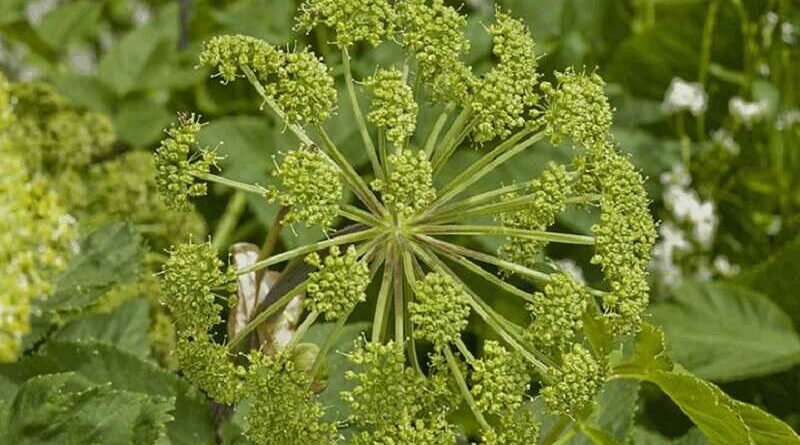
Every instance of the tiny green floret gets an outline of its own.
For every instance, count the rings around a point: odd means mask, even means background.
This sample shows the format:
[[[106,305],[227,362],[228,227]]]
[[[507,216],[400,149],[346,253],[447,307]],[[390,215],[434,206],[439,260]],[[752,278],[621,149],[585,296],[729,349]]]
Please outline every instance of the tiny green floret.
[[[472,363],[473,371],[471,375],[472,385],[472,391],[478,407],[486,414],[500,415],[516,410],[522,403],[529,387],[530,378],[527,365],[523,357],[519,354],[508,350],[496,341],[485,341],[483,349],[483,356]]]
[[[591,302],[591,296],[586,288],[569,275],[558,273],[550,276],[550,281],[545,285],[544,292],[536,292],[533,296],[533,303],[527,306],[533,317],[533,321],[525,332],[527,338],[534,344],[547,349],[553,348],[562,350],[572,343],[576,335],[583,328],[582,317]]]
[[[216,74],[225,82],[231,82],[244,75],[242,68],[250,68],[260,79],[267,79],[270,75],[275,73],[283,63],[283,53],[265,41],[253,37],[241,35],[224,35],[213,37],[205,42],[203,51],[199,57],[201,65],[218,70]]]
[[[551,370],[553,382],[545,386],[540,392],[546,403],[547,408],[551,413],[566,415],[574,418],[584,409],[593,403],[599,391],[605,380],[606,372],[604,366],[596,361],[590,352],[579,344],[574,344],[571,350],[562,355],[561,366]]]
[[[225,346],[214,343],[206,333],[192,338],[182,337],[178,338],[174,351],[181,369],[186,378],[195,386],[205,392],[211,399],[224,404],[232,404],[238,402],[244,395],[244,378],[246,374],[246,369],[233,363]]]
[[[154,158],[154,162],[156,169],[156,181],[159,192],[166,205],[173,210],[187,211],[192,209],[189,198],[207,195],[207,183],[198,180],[198,177],[209,173],[211,169],[217,167],[217,162],[221,159],[214,149],[197,147],[197,135],[202,127],[198,116],[193,114],[180,114],[178,124],[173,124],[166,130],[167,135],[156,150]]]
[[[334,165],[315,147],[302,147],[285,154],[279,165],[274,169],[272,174],[280,181],[280,186],[270,188],[266,195],[267,199],[272,202],[278,202],[282,205],[290,208],[284,220],[288,225],[297,222],[304,222],[307,226],[318,225],[325,231],[329,230],[339,213],[339,206],[343,193],[343,189],[338,168]]]
[[[402,71],[395,69],[380,69],[376,74],[366,79],[364,83],[372,92],[371,110],[368,116],[369,121],[386,132],[386,138],[396,145],[401,145],[415,132],[418,106],[415,101],[413,91],[410,86],[406,83]]]
[[[501,416],[497,426],[491,430],[483,433],[481,444],[486,445],[528,445],[538,443],[540,426],[531,409],[519,408],[517,410],[505,412]]]
[[[429,341],[437,347],[443,347],[458,340],[462,331],[466,328],[470,311],[468,304],[468,297],[463,288],[452,278],[448,275],[436,272],[427,273],[423,280],[416,281],[414,290],[416,299],[408,305],[411,320],[415,327],[414,334],[416,338]]]
[[[306,262],[319,269],[309,275],[309,281],[307,287],[308,298],[304,300],[306,308],[323,314],[327,320],[337,320],[349,314],[358,302],[366,301],[366,289],[370,280],[368,263],[359,259],[354,245],[349,247],[343,256],[338,246],[330,247],[329,254],[322,260],[316,252],[306,257]]]
[[[409,218],[418,211],[428,206],[436,197],[436,191],[433,184],[431,163],[423,151],[414,152],[410,150],[403,150],[399,153],[389,155],[388,163],[390,167],[390,172],[387,179],[373,181],[371,185],[374,190],[381,192],[383,202],[403,218]]]
[[[337,99],[337,92],[330,68],[323,63],[321,59],[306,47],[298,51],[286,53],[284,57],[284,63],[277,72],[277,77],[275,85],[275,101],[285,114],[286,122],[290,124],[319,124],[326,121],[331,115]]]
[[[540,87],[544,93],[547,106],[544,112],[544,117],[546,124],[546,133],[554,145],[558,145],[566,138],[586,148],[605,141],[611,127],[613,116],[613,111],[603,90],[606,82],[596,73],[577,73],[571,68],[564,72],[555,74],[557,82],[555,86],[548,82],[543,82]]]
[[[336,37],[336,44],[340,47],[344,48],[363,41],[375,46],[392,36],[397,19],[397,15],[391,1],[386,0],[306,0],[300,7],[297,20],[299,29],[306,32],[310,31],[321,23],[334,30]]]

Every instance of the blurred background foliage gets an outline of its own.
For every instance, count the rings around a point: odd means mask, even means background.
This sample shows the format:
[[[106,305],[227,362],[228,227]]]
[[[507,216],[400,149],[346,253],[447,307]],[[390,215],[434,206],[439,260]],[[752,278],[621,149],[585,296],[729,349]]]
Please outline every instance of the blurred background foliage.
[[[483,29],[499,6],[526,20],[537,42],[543,74],[573,66],[598,71],[608,83],[607,92],[617,110],[614,133],[621,146],[648,177],[653,212],[661,221],[661,239],[653,267],[655,288],[652,321],[665,329],[672,357],[689,370],[716,383],[733,396],[761,407],[800,429],[800,236],[800,112],[796,90],[800,92],[800,4],[787,0],[497,0],[467,0],[464,5],[473,44],[469,59],[477,71],[490,65],[490,39]],[[226,177],[267,185],[272,156],[294,144],[272,117],[259,111],[260,102],[244,83],[223,88],[196,64],[203,40],[221,33],[246,33],[279,45],[311,45],[335,68],[340,56],[323,51],[329,36],[322,30],[306,35],[293,32],[294,0],[3,0],[0,4],[0,68],[13,82],[46,81],[76,108],[108,114],[117,137],[110,159],[151,151],[178,111],[198,111],[209,123],[200,135],[205,144],[220,145]],[[137,219],[137,209],[126,208],[104,219],[130,219],[134,226],[112,226],[94,237],[124,234],[132,253],[145,267],[124,272],[143,278],[101,281],[104,292],[123,280],[134,282],[113,298],[112,309],[74,323],[66,316],[47,351],[53,357],[25,363],[27,374],[15,369],[0,370],[22,384],[21,375],[76,369],[80,354],[92,354],[89,347],[63,343],[74,338],[101,338],[137,356],[159,358],[151,342],[164,340],[151,331],[164,328],[163,313],[147,310],[150,299],[132,298],[157,291],[149,272],[171,240],[148,238],[149,255],[136,254],[143,241],[129,229],[147,235],[148,220]],[[623,438],[632,428],[634,444],[705,444],[683,414],[663,395],[647,384],[632,392],[615,383],[604,390],[597,422]],[[260,243],[278,208],[249,195],[244,202],[213,188],[210,198],[197,203],[211,233],[226,230],[225,239]],[[516,177],[528,177],[560,154],[541,145],[476,186],[513,182]],[[329,125],[332,136],[351,161],[365,163],[355,126],[350,123],[347,100],[340,100],[338,114]],[[196,402],[185,399],[183,417],[169,433],[173,443],[188,443],[209,433]],[[399,51],[387,44],[376,48],[358,48],[354,69],[358,79],[372,74],[375,64],[386,66],[398,61]],[[144,388],[130,381],[114,388],[181,397],[188,390],[165,374],[150,378],[164,382],[164,388]],[[584,251],[561,249],[549,250],[550,259],[585,258],[572,269],[590,282],[598,276]],[[297,228],[282,233],[284,248],[322,237],[319,232]],[[500,294],[486,297],[511,318],[525,315],[515,301]],[[455,172],[479,156],[473,148],[464,146],[449,167]],[[696,110],[669,93],[682,85],[695,95]],[[578,231],[588,231],[588,220],[568,215],[558,223]],[[420,109],[420,134],[426,134],[434,110]],[[220,217],[234,206],[234,225],[220,224]],[[473,342],[488,334],[475,322]],[[227,429],[230,442],[238,441],[235,424]],[[156,370],[140,370],[133,379],[145,379]],[[331,358],[331,376],[343,364]],[[115,207],[111,199],[93,213]],[[168,361],[162,347],[161,365],[169,367]],[[114,247],[95,242],[96,249]],[[496,244],[475,247],[495,250]],[[202,227],[191,231],[204,237]]]

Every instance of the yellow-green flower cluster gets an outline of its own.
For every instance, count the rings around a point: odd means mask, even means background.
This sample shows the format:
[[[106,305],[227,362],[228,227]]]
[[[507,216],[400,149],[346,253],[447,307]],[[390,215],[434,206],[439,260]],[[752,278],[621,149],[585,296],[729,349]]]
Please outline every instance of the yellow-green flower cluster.
[[[562,73],[556,73],[557,86],[543,82],[541,87],[546,99],[547,107],[543,114],[547,125],[545,132],[554,144],[560,144],[563,139],[567,138],[580,145],[587,148],[602,142],[607,138],[612,122],[612,110],[603,91],[605,84],[602,78],[596,73],[577,73],[571,68]]]
[[[613,144],[609,142],[598,148],[596,166],[598,181],[601,188],[601,220],[591,228],[596,237],[596,248],[592,262],[601,265],[612,291],[603,299],[607,310],[606,317],[612,320],[612,326],[620,333],[632,333],[637,331],[641,321],[641,316],[649,302],[649,286],[647,280],[647,267],[656,238],[656,227],[648,208],[649,202],[644,185],[644,180],[626,156],[615,152]]]
[[[402,71],[395,69],[380,69],[372,76],[366,79],[364,83],[372,92],[371,110],[368,116],[369,121],[381,129],[385,131],[387,139],[397,145],[401,145],[415,132],[418,108],[412,88],[406,83]]]
[[[397,214],[404,218],[410,217],[420,210],[428,206],[436,197],[436,191],[433,185],[433,175],[431,163],[423,151],[413,152],[409,150],[403,150],[398,153],[389,155],[388,160],[390,167],[390,172],[387,180],[374,180],[371,185],[373,189],[380,192],[384,203]]]
[[[551,413],[566,415],[574,418],[584,409],[591,405],[605,380],[606,374],[605,368],[602,364],[598,363],[589,351],[579,344],[574,344],[571,350],[564,353],[561,358],[561,367],[552,367],[551,372],[552,382],[547,384],[540,392],[546,403],[547,408]]]
[[[246,417],[247,427],[244,434],[257,445],[283,445],[287,444],[308,445],[329,445],[338,443],[339,437],[337,425],[323,421],[325,413],[321,405],[312,399],[313,395],[308,389],[310,381],[305,371],[298,369],[285,352],[274,356],[269,356],[259,353],[251,354],[249,367],[244,388],[247,395],[253,402]]]
[[[290,208],[284,220],[288,225],[299,221],[304,222],[307,226],[318,225],[325,231],[329,229],[339,212],[339,204],[342,198],[343,190],[338,168],[317,149],[313,147],[294,150],[287,153],[272,174],[280,180],[280,187],[270,189],[267,194],[267,199],[272,202],[277,201],[282,205]]]
[[[430,387],[424,378],[406,365],[403,344],[393,341],[381,344],[361,341],[348,357],[356,370],[346,371],[345,378],[357,385],[351,390],[342,392],[343,399],[350,405],[351,411],[350,419],[361,432],[354,436],[353,441],[357,444],[392,444],[411,443],[427,445],[451,444],[455,441],[454,433],[444,418],[446,407],[438,405],[431,395],[437,391]]]
[[[227,350],[224,346],[216,343],[206,335],[196,338],[180,337],[177,341],[175,353],[183,375],[194,385],[202,390],[213,400],[219,403],[230,404],[238,402],[245,394],[245,383],[246,369],[242,366],[236,365],[232,362]]]
[[[198,181],[198,177],[207,174],[212,168],[217,166],[217,162],[220,158],[214,149],[197,147],[197,135],[202,127],[197,115],[181,114],[177,124],[172,124],[166,132],[167,136],[161,142],[155,153],[154,163],[156,170],[156,183],[161,196],[168,208],[181,211],[192,210],[188,197],[204,196],[207,192],[207,183]]]
[[[306,259],[307,263],[319,269],[308,276],[307,297],[304,301],[305,306],[310,310],[324,314],[327,320],[337,320],[349,314],[356,304],[366,299],[366,289],[370,282],[369,267],[366,261],[360,260],[354,246],[350,246],[343,256],[338,247],[334,246],[330,248],[329,254],[322,260],[317,253],[310,254]]]
[[[504,225],[509,227],[530,230],[545,230],[554,223],[558,214],[565,210],[566,204],[566,199],[571,190],[569,175],[564,165],[550,163],[540,177],[531,182],[530,192],[524,196],[530,197],[530,205],[522,210],[504,213],[498,216],[499,221]],[[546,242],[538,240],[515,238],[511,237],[499,250],[500,255],[512,261],[529,267],[535,264],[542,249],[546,246]],[[520,195],[513,193],[504,196],[505,200],[518,199]]]
[[[436,348],[442,347],[452,343],[460,338],[461,332],[466,328],[470,311],[468,304],[468,296],[460,284],[448,275],[436,272],[427,274],[423,279],[416,282],[414,288],[415,300],[410,303],[408,308],[411,320],[414,326],[414,337],[432,342]]]
[[[77,237],[75,221],[62,207],[57,195],[48,189],[46,181],[30,173],[23,158],[9,146],[9,125],[16,125],[11,109],[10,86],[0,74],[0,210],[0,287],[0,362],[14,361],[19,354],[23,335],[30,331],[30,317],[32,310],[32,300],[45,297],[53,290],[53,280],[56,274],[65,268]]]
[[[12,85],[11,92],[15,102],[15,124],[9,131],[10,144],[17,150],[23,153],[30,171],[56,173],[88,165],[92,160],[109,152],[116,140],[110,119],[100,113],[79,111],[70,105],[46,83],[17,83]]]
[[[93,165],[89,168],[86,206],[80,210],[81,227],[88,228],[97,227],[111,220],[127,220],[148,227],[148,238],[158,246],[165,248],[175,241],[186,239],[187,234],[202,237],[206,231],[203,219],[195,212],[177,212],[169,209],[158,196],[156,173],[151,154],[143,151],[132,151],[105,162]]]
[[[307,32],[321,23],[333,29],[336,35],[336,42],[338,46],[344,48],[363,41],[376,46],[393,35],[395,24],[397,19],[395,10],[391,2],[387,0],[306,0],[300,7],[300,14],[298,18],[299,28]]]
[[[467,65],[461,60],[462,56],[469,52],[470,44],[463,32],[466,25],[466,18],[451,7],[445,5],[443,0],[408,0],[398,3],[399,22],[402,26],[400,31],[400,42],[416,59],[419,64],[420,75],[430,86],[435,96],[439,99],[461,103],[465,103],[476,80]]]
[[[489,431],[483,433],[481,444],[486,445],[528,445],[538,443],[540,427],[532,411],[524,408],[520,408],[515,411],[503,413],[500,419],[499,424]]]
[[[251,72],[255,81],[263,82],[264,93],[267,98],[274,101],[288,123],[302,125],[307,123],[318,124],[327,120],[330,116],[337,97],[335,84],[328,67],[312,52],[306,48],[291,52],[276,48],[264,41],[251,37],[239,35],[225,35],[215,37],[206,42],[204,49],[200,56],[200,62],[205,66],[215,69],[224,82],[234,81],[241,73]]]
[[[483,349],[483,356],[472,363],[473,370],[471,374],[472,390],[477,406],[484,414],[501,415],[516,410],[522,403],[529,386],[530,378],[524,358],[520,354],[510,351],[495,341],[485,341]]]
[[[537,65],[533,39],[524,23],[502,12],[498,12],[495,22],[489,30],[494,38],[494,53],[500,61],[480,82],[472,106],[478,120],[474,135],[477,142],[485,142],[498,137],[505,138],[511,135],[513,130],[525,125],[525,110],[536,102],[537,98],[534,90],[538,80]]]
[[[576,335],[583,327],[582,318],[592,298],[587,289],[568,274],[560,273],[550,275],[550,281],[545,285],[544,292],[536,292],[533,296],[533,303],[527,306],[533,317],[532,322],[526,331],[526,337],[532,343],[543,348],[563,350],[574,341]]]

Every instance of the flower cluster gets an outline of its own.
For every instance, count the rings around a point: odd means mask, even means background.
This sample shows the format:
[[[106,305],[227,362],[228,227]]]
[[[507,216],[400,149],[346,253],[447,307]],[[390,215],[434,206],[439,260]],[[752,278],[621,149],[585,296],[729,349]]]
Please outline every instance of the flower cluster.
[[[309,32],[321,23],[335,30],[337,45],[344,48],[363,41],[376,46],[382,41],[392,36],[397,18],[396,11],[389,0],[307,0],[300,6],[300,14],[297,20],[300,29]]]
[[[415,327],[414,334],[416,338],[427,340],[439,347],[452,343],[457,340],[467,324],[469,314],[468,297],[462,287],[452,277],[439,273],[433,272],[427,274],[423,279],[416,282],[414,291],[416,298],[409,306],[409,312],[411,320]]]
[[[390,169],[388,177],[384,180],[374,180],[371,185],[374,190],[381,192],[384,203],[395,211],[400,217],[407,218],[412,216],[419,210],[424,208],[436,198],[436,191],[433,185],[431,164],[424,152],[420,151],[415,153],[409,150],[403,150],[396,154],[389,155],[388,162]]]
[[[246,36],[235,35],[231,36],[218,36],[208,41],[200,57],[200,62],[205,66],[216,69],[225,83],[235,80],[240,72],[263,83],[260,92],[266,100],[274,101],[289,124],[318,124],[327,120],[330,116],[337,97],[334,81],[330,74],[330,70],[314,53],[307,49],[289,52],[276,48],[261,40]]]
[[[566,207],[566,199],[571,191],[571,181],[565,166],[554,163],[550,163],[539,178],[531,181],[529,189],[525,195],[530,198],[530,203],[525,209],[500,214],[497,219],[506,227],[534,230],[545,230],[555,222],[557,215],[564,211]],[[510,237],[507,243],[499,248],[499,253],[510,260],[528,266],[534,265],[537,261],[542,249],[547,245],[545,241]],[[509,201],[520,198],[519,193],[508,193],[502,199]]]
[[[342,198],[343,191],[338,168],[329,161],[322,152],[313,147],[293,150],[285,154],[280,163],[273,171],[273,175],[280,180],[280,186],[271,188],[266,195],[268,200],[278,202],[282,205],[290,208],[285,218],[285,222],[289,224],[300,221],[308,225],[318,225],[324,230],[328,230],[339,213],[339,203]]]
[[[521,355],[508,350],[496,341],[486,341],[483,347],[483,356],[472,363],[473,370],[471,374],[472,386],[471,390],[475,397],[477,405],[484,413],[498,415],[514,411],[521,405],[529,387],[530,377],[528,373],[528,367]]]
[[[370,280],[368,263],[359,259],[355,247],[350,246],[343,256],[338,247],[334,245],[325,258],[321,259],[316,252],[306,257],[306,262],[319,269],[309,275],[307,289],[308,298],[304,300],[306,307],[310,310],[324,314],[326,320],[337,320],[349,314],[356,304],[366,299],[366,289]]]
[[[404,80],[402,72],[396,69],[381,69],[374,75],[366,79],[364,83],[372,92],[371,110],[368,116],[369,121],[386,132],[386,138],[396,145],[402,145],[415,131],[418,106],[414,99],[413,91]]]
[[[585,287],[574,280],[571,276],[564,274],[552,274],[549,282],[545,285],[544,292],[536,292],[533,296],[533,302],[527,306],[533,317],[533,321],[528,328],[526,335],[533,343],[545,348],[555,348],[561,350],[573,343],[576,335],[582,328],[582,317],[591,301],[591,297]]]
[[[563,139],[567,138],[584,147],[588,148],[605,141],[612,123],[612,111],[603,91],[605,84],[601,77],[595,73],[577,73],[571,68],[562,73],[556,73],[557,85],[553,85],[548,82],[542,82],[541,87],[548,105],[544,113],[544,119],[547,124],[546,133],[553,144],[558,145]]]
[[[197,136],[202,126],[198,116],[182,114],[179,118],[179,122],[173,125],[166,131],[167,135],[161,142],[155,153],[154,163],[156,170],[156,183],[160,194],[165,203],[169,208],[186,212],[192,208],[188,197],[204,196],[207,192],[207,183],[197,180],[216,166],[220,158],[214,149],[197,147]]]
[[[547,385],[541,390],[541,394],[545,400],[550,411],[556,413],[575,417],[592,403],[601,386],[605,380],[606,371],[604,366],[596,361],[590,352],[580,345],[576,343],[571,350],[564,353],[561,358],[561,367],[553,369],[553,383]]]

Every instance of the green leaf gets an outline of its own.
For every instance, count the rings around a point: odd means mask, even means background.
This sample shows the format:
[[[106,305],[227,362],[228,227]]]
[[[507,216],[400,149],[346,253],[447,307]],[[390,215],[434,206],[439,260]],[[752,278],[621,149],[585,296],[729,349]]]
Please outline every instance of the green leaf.
[[[640,382],[633,379],[614,379],[605,383],[599,397],[597,405],[588,419],[582,423],[581,431],[588,437],[578,437],[569,442],[570,445],[584,445],[592,443],[598,444],[611,443],[624,443],[632,428],[639,398]]]
[[[81,245],[80,253],[72,260],[67,270],[58,281],[55,293],[43,303],[42,308],[49,311],[68,311],[79,310],[91,305],[115,284],[129,282],[136,278],[145,249],[140,235],[130,223],[116,223],[102,228],[90,234]]]
[[[632,445],[708,445],[708,442],[700,431],[696,428],[692,428],[682,437],[672,440],[664,437],[659,434],[650,431],[642,427],[635,427],[632,433],[630,443]]]
[[[765,296],[745,288],[721,283],[687,283],[676,289],[671,300],[651,307],[653,323],[661,326],[666,334],[669,356],[698,376],[715,381],[732,381],[784,371],[800,362],[800,339],[788,316]]]
[[[797,297],[797,293],[800,288],[800,276],[797,272],[800,268],[800,236],[787,245],[774,256],[749,270],[745,271],[736,281],[762,292],[791,316],[796,326],[800,326],[800,298]]]
[[[94,443],[111,445],[142,444],[154,444],[164,435],[166,423],[173,418],[168,414],[173,408],[174,399],[112,389],[110,385],[93,385],[75,373],[38,375],[24,383],[17,394],[9,412],[6,443],[40,445],[85,444]]]
[[[231,4],[223,11],[214,14],[215,19],[224,27],[224,33],[243,34],[263,39],[274,44],[286,43],[290,39],[295,9],[294,2],[283,1],[277,2],[265,2],[261,0],[239,0]]]
[[[94,385],[109,385],[115,390],[175,399],[174,420],[167,425],[167,435],[172,445],[209,445],[214,443],[214,429],[208,402],[186,383],[173,374],[161,369],[154,363],[145,361],[130,353],[108,344],[94,342],[76,343],[51,340],[35,354],[24,358],[17,363],[0,366],[0,400],[13,400],[18,390],[26,381],[39,375],[57,373],[72,372]]]
[[[46,14],[34,28],[40,38],[54,49],[63,49],[68,44],[76,40],[92,34],[95,30],[103,4],[95,1],[81,0],[62,4]]]
[[[123,96],[128,93],[137,89],[141,79],[144,75],[149,63],[158,56],[157,50],[161,42],[165,39],[164,35],[151,25],[147,25],[127,34],[101,58],[98,67],[98,76],[100,80],[119,96]]]
[[[135,147],[145,147],[156,141],[163,135],[163,129],[167,127],[173,118],[173,114],[168,111],[164,105],[145,97],[122,101],[117,112],[113,117],[114,126],[120,139]]]
[[[93,314],[82,317],[68,324],[54,333],[51,338],[61,341],[85,341],[94,340],[113,344],[122,349],[132,353],[141,358],[145,358],[149,355],[150,347],[148,338],[150,325],[150,306],[148,301],[144,299],[136,299],[126,302],[109,314]]]

